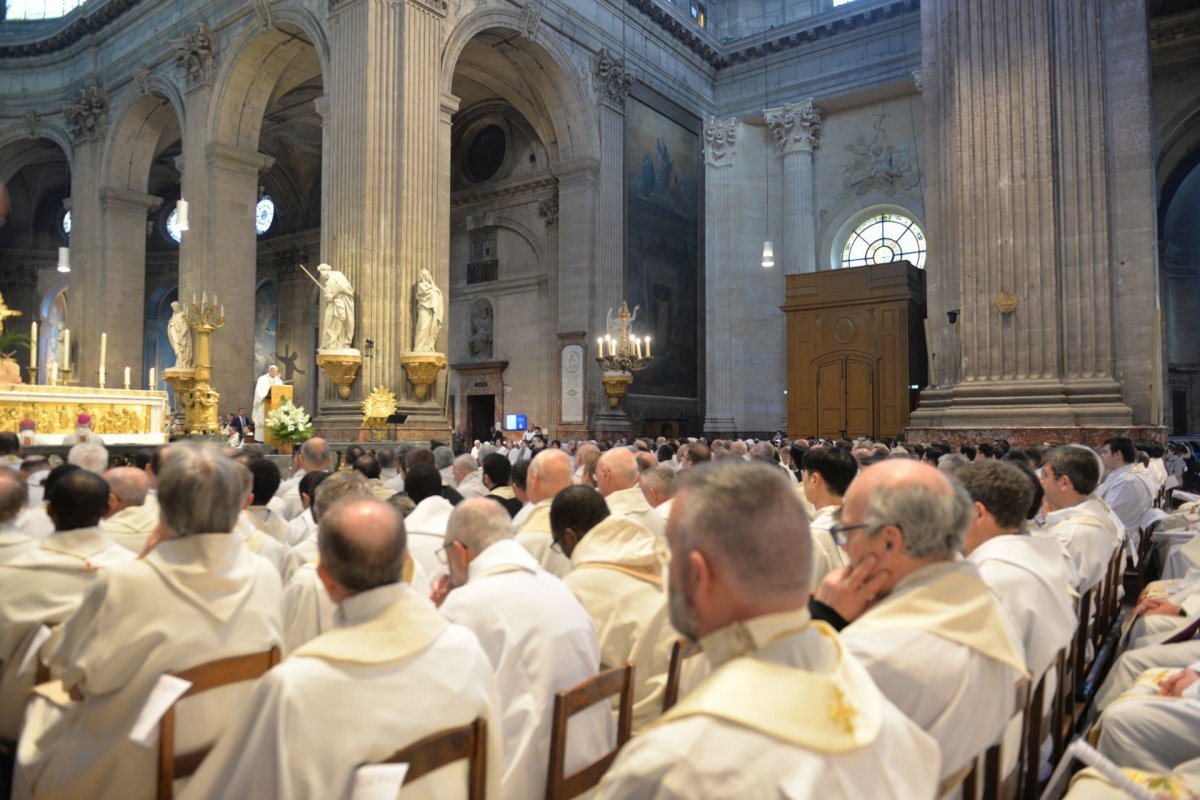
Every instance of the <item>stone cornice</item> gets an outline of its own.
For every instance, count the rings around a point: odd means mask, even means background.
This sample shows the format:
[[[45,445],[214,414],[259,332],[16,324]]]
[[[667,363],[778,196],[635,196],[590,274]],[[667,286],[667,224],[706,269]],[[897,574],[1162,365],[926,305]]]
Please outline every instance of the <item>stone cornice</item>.
[[[140,2],[140,0],[108,0],[94,9],[85,7],[86,13],[73,13],[50,24],[39,22],[25,23],[10,21],[3,24],[8,29],[0,38],[0,58],[8,58],[41,55],[64,49],[103,28],[124,12]]]
[[[467,188],[453,192],[451,199],[451,205],[455,207],[477,203],[514,195],[531,193],[557,185],[558,180],[553,174],[542,173],[531,178],[512,179],[494,184],[485,189]]]

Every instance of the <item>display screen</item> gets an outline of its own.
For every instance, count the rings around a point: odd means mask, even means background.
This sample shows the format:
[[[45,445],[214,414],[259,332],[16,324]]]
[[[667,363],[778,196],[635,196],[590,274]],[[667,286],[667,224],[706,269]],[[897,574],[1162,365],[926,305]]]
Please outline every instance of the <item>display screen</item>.
[[[505,417],[505,428],[510,431],[523,431],[527,429],[527,417],[523,414],[507,414]]]

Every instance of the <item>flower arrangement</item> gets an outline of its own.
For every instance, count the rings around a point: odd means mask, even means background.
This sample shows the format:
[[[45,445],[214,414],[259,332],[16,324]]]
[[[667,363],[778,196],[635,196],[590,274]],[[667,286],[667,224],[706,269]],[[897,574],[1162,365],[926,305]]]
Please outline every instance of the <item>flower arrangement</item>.
[[[279,441],[295,444],[303,442],[313,437],[314,431],[310,417],[303,408],[286,401],[277,408],[271,411],[265,421],[272,437]]]

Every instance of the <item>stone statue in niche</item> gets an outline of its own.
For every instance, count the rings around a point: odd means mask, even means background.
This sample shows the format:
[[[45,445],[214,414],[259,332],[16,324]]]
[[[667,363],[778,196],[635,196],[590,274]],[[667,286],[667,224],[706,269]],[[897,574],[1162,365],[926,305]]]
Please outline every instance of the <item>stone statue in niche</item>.
[[[414,352],[435,352],[437,339],[443,323],[444,315],[443,294],[434,281],[428,269],[421,269],[415,289],[415,296],[417,307],[416,325],[414,335]]]
[[[194,365],[193,358],[193,352],[192,331],[181,302],[177,301],[171,303],[172,315],[167,326],[168,339],[175,355],[174,369],[192,369]]]
[[[471,328],[469,346],[471,358],[490,360],[493,356],[493,331],[494,315],[491,303],[484,299],[476,300],[472,308],[470,319]]]
[[[323,281],[321,287],[325,306],[322,319],[321,340],[320,350],[325,351],[343,350],[350,348],[355,326],[353,289],[345,275],[327,264],[321,264],[318,268],[318,275]]]

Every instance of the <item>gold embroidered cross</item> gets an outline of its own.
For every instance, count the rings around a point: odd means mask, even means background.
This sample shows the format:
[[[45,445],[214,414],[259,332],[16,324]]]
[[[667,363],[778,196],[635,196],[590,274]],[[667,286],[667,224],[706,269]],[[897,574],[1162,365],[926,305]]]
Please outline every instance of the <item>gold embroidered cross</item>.
[[[836,725],[840,725],[847,734],[853,734],[855,729],[854,719],[858,713],[853,705],[847,702],[843,691],[836,687],[832,687],[833,697],[828,712],[829,720]]]

